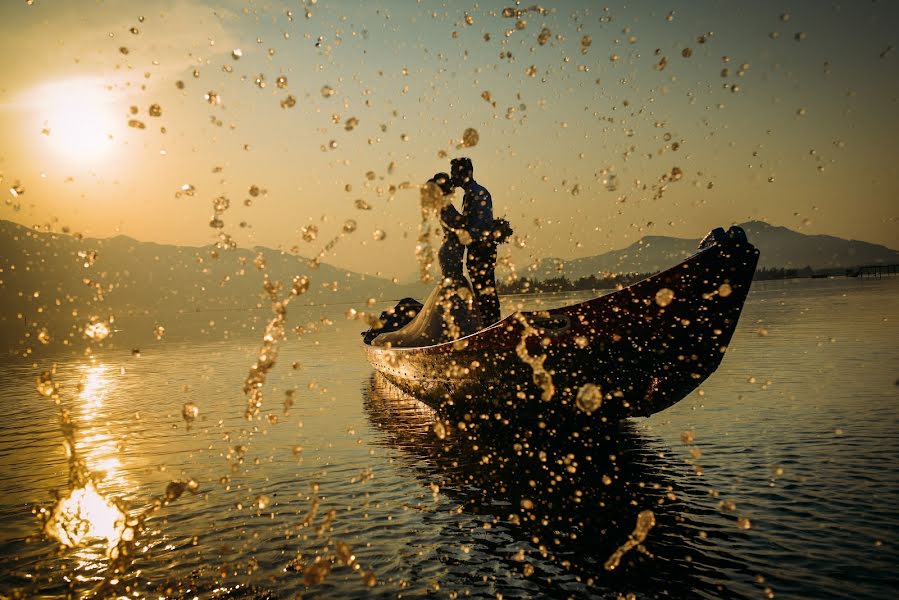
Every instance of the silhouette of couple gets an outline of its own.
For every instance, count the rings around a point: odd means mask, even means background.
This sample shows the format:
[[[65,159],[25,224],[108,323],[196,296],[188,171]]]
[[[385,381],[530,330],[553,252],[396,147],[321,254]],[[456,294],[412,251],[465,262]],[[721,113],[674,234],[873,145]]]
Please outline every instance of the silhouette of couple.
[[[444,234],[444,240],[437,254],[443,278],[464,283],[463,264],[464,257],[483,325],[489,325],[500,320],[500,307],[496,289],[495,272],[498,245],[512,232],[505,220],[494,220],[491,193],[474,179],[472,160],[463,157],[451,160],[451,174],[438,173],[430,181],[438,186],[444,194],[445,203],[440,212],[440,219]],[[454,206],[451,198],[457,187],[461,187],[464,191],[461,214]]]

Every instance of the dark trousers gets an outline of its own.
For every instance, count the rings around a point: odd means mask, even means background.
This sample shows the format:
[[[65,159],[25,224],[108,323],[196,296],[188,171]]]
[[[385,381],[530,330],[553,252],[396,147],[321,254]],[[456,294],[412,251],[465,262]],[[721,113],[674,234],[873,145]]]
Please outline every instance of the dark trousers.
[[[497,245],[491,242],[474,242],[467,247],[467,257],[466,262],[468,273],[474,290],[484,327],[500,320],[500,308],[498,296],[496,289],[495,270],[497,255]]]

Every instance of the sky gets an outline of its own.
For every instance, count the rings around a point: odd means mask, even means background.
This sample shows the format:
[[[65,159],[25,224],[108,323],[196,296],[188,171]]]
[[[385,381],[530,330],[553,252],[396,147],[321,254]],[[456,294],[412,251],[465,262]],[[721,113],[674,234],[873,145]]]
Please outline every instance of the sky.
[[[78,2],[11,0],[0,8],[0,145],[0,219],[96,237],[124,234],[143,241],[198,246],[219,242],[223,233],[240,246],[269,246],[313,257],[354,222],[322,259],[342,268],[406,280],[416,273],[415,246],[421,219],[419,186],[456,156],[472,157],[476,179],[492,192],[495,214],[510,219],[517,237],[499,253],[519,270],[542,258],[590,256],[626,246],[648,234],[699,238],[713,227],[759,219],[807,233],[823,233],[899,247],[899,179],[896,168],[899,97],[899,4],[892,1],[802,1],[550,2],[448,2],[120,0]]]

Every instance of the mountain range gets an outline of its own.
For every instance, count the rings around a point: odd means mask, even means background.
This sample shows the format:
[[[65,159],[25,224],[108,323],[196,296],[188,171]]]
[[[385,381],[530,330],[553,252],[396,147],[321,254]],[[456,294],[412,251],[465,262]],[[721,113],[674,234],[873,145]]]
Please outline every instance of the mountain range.
[[[877,244],[825,235],[808,235],[784,227],[771,225],[762,221],[750,221],[739,225],[745,230],[749,240],[761,251],[759,267],[769,268],[822,269],[846,268],[869,264],[899,264],[899,251]],[[700,239],[686,239],[664,236],[646,236],[626,248],[592,256],[569,260],[550,258],[540,260],[526,276],[541,279],[563,276],[572,279],[605,273],[647,273],[662,270],[690,255],[697,249]]]
[[[313,269],[308,258],[260,246],[250,249],[217,249],[213,246],[189,247],[142,242],[124,236],[96,239],[29,228],[0,219],[0,338],[22,344],[22,334],[36,335],[44,323],[57,322],[70,328],[84,323],[92,315],[205,315],[213,311],[251,311],[257,315],[270,315],[271,302],[263,288],[264,275],[285,285],[279,296],[284,298],[295,276],[307,275],[310,279],[309,291],[296,303],[358,306],[369,298],[381,301],[410,296],[424,298],[431,288],[421,283],[400,285],[388,280],[345,270],[323,263]],[[761,250],[760,266],[816,269],[899,263],[899,252],[876,244],[824,235],[808,235],[758,221],[742,223],[751,242]],[[522,274],[530,278],[543,279],[564,275],[570,279],[606,273],[645,273],[664,269],[694,252],[700,240],[649,235],[623,249],[573,260],[545,259]]]

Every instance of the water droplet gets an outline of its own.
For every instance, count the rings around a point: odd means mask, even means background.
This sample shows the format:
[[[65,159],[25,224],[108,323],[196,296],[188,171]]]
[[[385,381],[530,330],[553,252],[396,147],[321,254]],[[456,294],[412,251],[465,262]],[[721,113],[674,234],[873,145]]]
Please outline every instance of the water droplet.
[[[189,427],[198,416],[199,414],[199,407],[195,404],[191,402],[183,404],[182,411],[182,417],[187,425]]]
[[[126,47],[123,46],[119,48],[119,52],[124,55],[128,55],[130,51],[128,51],[130,50]]]
[[[161,325],[157,325],[154,329],[154,334],[158,342],[159,341],[164,337],[166,331],[165,327]]]
[[[546,44],[549,40],[551,36],[551,32],[548,28],[543,28],[537,37],[538,44],[542,46]]]
[[[108,324],[102,321],[97,317],[92,317],[89,322],[84,328],[84,333],[86,337],[94,341],[101,341],[107,337],[110,333],[110,330]]]
[[[382,241],[386,238],[386,234],[383,230],[379,229],[375,229],[373,233],[373,239],[376,241]]]
[[[587,383],[579,389],[576,398],[576,404],[579,409],[587,414],[591,414],[600,408],[602,403],[602,391],[600,386],[591,383]]]
[[[747,517],[737,517],[737,526],[741,529],[747,530],[751,528],[751,520]]]
[[[681,54],[683,58],[689,58],[692,56],[693,52],[692,48],[688,47],[687,47],[682,50]]]
[[[442,440],[446,438],[447,434],[447,429],[443,422],[438,420],[434,425],[433,430],[438,439]]]
[[[135,119],[132,119],[128,120],[128,126],[133,128],[140,129],[145,129],[146,127],[145,123],[139,120]]]
[[[371,205],[366,202],[362,199],[356,199],[354,202],[355,209],[356,208],[360,210],[371,210]]]
[[[82,261],[82,265],[84,268],[88,268],[92,266],[96,261],[98,257],[98,252],[95,250],[82,250],[78,251],[77,255]]]
[[[688,445],[695,443],[696,435],[694,431],[685,430],[681,434],[681,440],[683,444]]]
[[[235,60],[239,60],[243,55],[243,51],[239,48],[235,48],[232,52],[231,54],[233,59]]]
[[[720,297],[727,297],[732,294],[732,289],[730,285],[726,283],[722,283],[718,289],[718,293]]]
[[[318,227],[314,225],[308,225],[301,228],[301,234],[304,241],[308,242],[312,242],[317,238],[318,232]]]
[[[463,132],[462,141],[463,147],[473,147],[477,145],[479,141],[479,134],[477,130],[473,128],[468,128]]]
[[[294,107],[296,104],[296,98],[292,95],[288,95],[285,99],[280,102],[280,106],[285,109]]]
[[[330,86],[329,85],[325,85],[321,88],[320,92],[323,98],[328,98],[335,94],[335,90]]]
[[[150,105],[148,112],[151,117],[160,117],[162,114],[162,109],[160,105],[156,103]]]
[[[204,96],[205,100],[211,105],[215,106],[220,104],[221,101],[218,93],[214,91],[208,91]]]
[[[230,201],[227,197],[223,196],[218,196],[213,201],[213,208],[216,214],[220,214],[229,208]]]
[[[661,307],[665,307],[671,304],[675,297],[674,293],[671,289],[667,288],[662,288],[658,290],[655,296],[655,301],[657,305]]]
[[[50,397],[57,393],[58,393],[58,385],[52,380],[53,371],[43,371],[36,379],[36,389],[41,396]]]
[[[342,227],[342,232],[349,234],[354,232],[357,228],[357,224],[355,220],[350,219],[345,222]]]
[[[535,77],[537,73],[537,69],[536,65],[531,65],[526,69],[525,73],[530,77]]]

